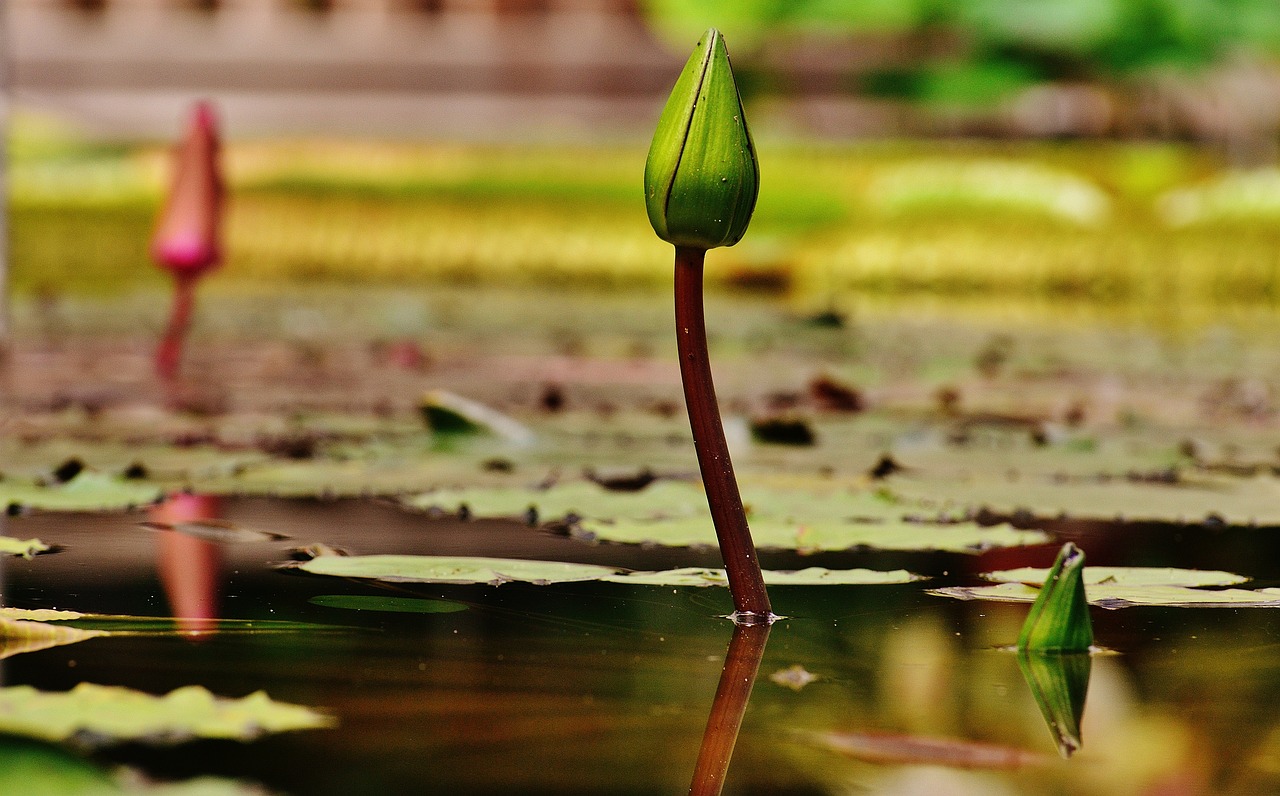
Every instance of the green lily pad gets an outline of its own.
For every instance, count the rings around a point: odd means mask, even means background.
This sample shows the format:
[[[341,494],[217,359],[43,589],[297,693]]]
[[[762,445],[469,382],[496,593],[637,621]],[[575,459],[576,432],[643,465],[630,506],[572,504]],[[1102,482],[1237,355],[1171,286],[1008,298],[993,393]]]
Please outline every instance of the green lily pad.
[[[0,536],[0,554],[12,555],[29,559],[38,554],[46,552],[52,549],[49,545],[45,544],[38,539],[21,540],[12,537]]]
[[[520,560],[475,557],[444,557],[401,555],[369,555],[340,557],[325,556],[284,566],[316,574],[355,578],[365,578],[391,582],[409,582],[501,585],[510,582],[525,582],[539,585],[596,580],[619,573],[618,568],[550,561]]]
[[[31,739],[4,736],[0,741],[0,792],[7,793],[40,794],[44,796],[96,796],[124,793],[123,789],[104,771],[88,760],[60,746]]]
[[[1234,589],[1212,590],[1170,585],[1123,585],[1112,583],[1103,583],[1089,586],[1087,592],[1089,604],[1106,609],[1117,609],[1142,606],[1225,608],[1280,608],[1280,590],[1250,590]],[[930,594],[965,600],[979,600],[1033,603],[1040,589],[1021,583],[1001,583],[991,586],[967,587],[951,587],[929,590]]]
[[[1042,532],[1018,530],[1006,525],[984,526],[968,522],[920,522],[905,519],[923,514],[932,519],[952,516],[924,508],[920,503],[898,501],[878,490],[776,489],[754,487],[743,493],[754,538],[758,547],[812,551],[859,548],[975,552],[1000,547],[1042,544],[1050,539]],[[636,492],[611,492],[589,482],[570,482],[545,490],[511,488],[440,491],[406,499],[406,505],[420,509],[456,510],[464,504],[473,515],[517,517],[533,512],[541,519],[578,517],[574,535],[590,540],[671,546],[711,546],[717,544],[704,491],[696,484],[663,481]]]
[[[0,659],[11,657],[20,654],[79,642],[98,636],[106,635],[105,631],[87,630],[49,624],[45,622],[16,619],[0,616]]]
[[[64,484],[50,485],[0,479],[0,506],[13,506],[44,511],[73,512],[125,510],[158,502],[163,496],[163,491],[155,485],[125,480],[105,474],[85,470]]]
[[[318,595],[307,601],[312,604],[324,607],[363,611],[393,612],[400,613],[453,613],[467,610],[468,606],[459,602],[444,600],[433,600],[413,598],[357,595]]]
[[[899,521],[874,523],[866,522],[828,522],[804,524],[769,518],[751,519],[752,534],[757,547],[768,549],[790,549],[808,552],[865,549],[975,553],[998,548],[1043,544],[1050,540],[1044,532],[1019,530],[1009,525],[983,526],[973,523],[934,524]],[[620,520],[613,522],[582,521],[579,533],[593,540],[638,544],[653,544],[676,547],[717,545],[717,541],[710,518],[697,517],[663,521]]]
[[[36,622],[42,622],[72,620],[84,618],[88,615],[79,612],[50,609],[25,609],[9,607],[0,607],[0,617],[9,619],[26,620]]]
[[[250,740],[270,733],[332,727],[334,719],[307,707],[275,702],[261,691],[240,699],[223,699],[196,685],[180,688],[160,697],[120,687],[81,683],[69,692],[45,692],[26,685],[0,689],[0,732],[57,742],[76,740],[99,744],[134,741],[168,745],[196,738],[212,738]]]
[[[499,585],[510,582],[525,582],[540,585],[569,582],[596,581],[641,585],[682,586],[728,586],[723,569],[686,568],[657,572],[625,572],[617,568],[563,562],[399,555],[373,555],[342,557],[324,557],[285,566],[316,574],[397,582],[413,582]],[[903,570],[880,572],[862,569],[848,570],[829,570],[815,567],[793,572],[763,572],[767,584],[780,586],[787,585],[894,584],[911,582],[919,577]]]
[[[795,571],[763,571],[764,580],[768,586],[859,585],[901,584],[919,580],[920,577],[904,570],[882,571],[864,569],[834,570],[816,567]],[[666,586],[728,586],[727,576],[724,569],[683,568],[665,571],[629,573],[603,578],[605,581],[626,584],[644,584]]]
[[[1091,587],[1110,584],[1143,587],[1162,586],[1203,587],[1234,585],[1247,582],[1250,578],[1230,572],[1164,568],[1089,566],[1083,569],[1082,577],[1086,586]],[[987,580],[1003,583],[1021,583],[1038,587],[1043,585],[1049,569],[1025,567],[1023,568],[984,573],[980,576]]]

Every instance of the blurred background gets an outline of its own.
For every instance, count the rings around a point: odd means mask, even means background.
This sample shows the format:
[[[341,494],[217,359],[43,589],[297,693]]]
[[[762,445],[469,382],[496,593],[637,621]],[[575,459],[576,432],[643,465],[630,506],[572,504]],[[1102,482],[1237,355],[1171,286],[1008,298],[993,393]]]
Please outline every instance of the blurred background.
[[[167,147],[195,99],[210,98],[222,114],[232,201],[223,284],[292,281],[617,286],[666,285],[668,251],[648,230],[638,188],[649,136],[673,80],[704,28],[713,24],[725,31],[760,152],[764,182],[756,222],[742,245],[718,254],[713,276],[724,286],[785,295],[812,309],[870,296],[1001,301],[1012,297],[1113,306],[1270,304],[1280,292],[1280,173],[1273,169],[1280,126],[1280,10],[1271,0],[890,0],[870,3],[835,0],[7,0],[4,48],[10,111],[11,280],[19,296],[71,290],[117,291],[164,280],[146,265],[145,243],[167,177]]]

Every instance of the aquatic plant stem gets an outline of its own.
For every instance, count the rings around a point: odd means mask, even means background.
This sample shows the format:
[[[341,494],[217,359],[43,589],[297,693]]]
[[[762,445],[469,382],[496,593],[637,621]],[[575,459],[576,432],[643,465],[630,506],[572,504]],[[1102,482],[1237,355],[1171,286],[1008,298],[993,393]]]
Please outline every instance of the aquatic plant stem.
[[[155,356],[155,366],[158,375],[165,381],[171,381],[176,377],[180,361],[183,342],[193,313],[195,284],[198,278],[196,274],[180,273],[175,275],[175,284],[174,299],[168,324]]]
[[[700,749],[689,791],[690,796],[718,796],[722,790],[740,728],[761,662],[770,631],[769,624],[735,625]]]
[[[675,246],[675,310],[680,367],[688,414],[701,473],[735,608],[735,622],[771,622],[773,614],[746,517],[724,434],[708,358],[703,303],[703,272],[705,249]]]

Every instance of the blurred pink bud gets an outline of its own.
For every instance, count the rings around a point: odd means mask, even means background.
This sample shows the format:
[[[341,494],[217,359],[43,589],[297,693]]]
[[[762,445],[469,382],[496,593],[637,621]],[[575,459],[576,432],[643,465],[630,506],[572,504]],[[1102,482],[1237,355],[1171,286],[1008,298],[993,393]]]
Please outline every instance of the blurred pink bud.
[[[180,276],[196,276],[217,266],[221,258],[220,231],[224,194],[219,158],[217,123],[212,106],[207,102],[200,102],[194,107],[185,137],[175,153],[172,183],[151,242],[151,252],[154,260],[161,266]]]

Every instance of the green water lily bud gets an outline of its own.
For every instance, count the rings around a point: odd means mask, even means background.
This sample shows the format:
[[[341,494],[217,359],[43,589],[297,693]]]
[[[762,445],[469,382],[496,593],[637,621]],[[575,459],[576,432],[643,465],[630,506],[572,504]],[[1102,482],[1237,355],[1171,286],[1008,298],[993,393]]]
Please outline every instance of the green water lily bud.
[[[1075,545],[1068,542],[1062,547],[1027,617],[1017,644],[1018,649],[1039,652],[1085,652],[1093,645],[1093,634],[1083,578],[1085,554]]]
[[[653,228],[659,237],[677,246],[705,249],[736,244],[745,233],[758,196],[759,180],[756,155],[722,35],[713,27],[703,36],[678,79],[660,117],[648,156],[644,176],[647,210]]]

